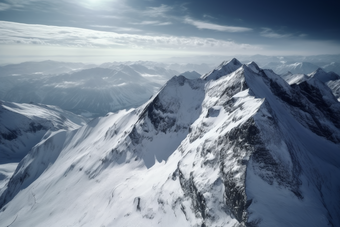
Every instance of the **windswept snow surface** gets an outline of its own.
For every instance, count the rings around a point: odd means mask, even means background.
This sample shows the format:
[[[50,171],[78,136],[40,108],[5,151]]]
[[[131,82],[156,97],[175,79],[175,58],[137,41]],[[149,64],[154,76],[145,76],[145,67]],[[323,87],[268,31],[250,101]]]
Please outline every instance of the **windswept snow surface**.
[[[340,197],[339,193],[340,161],[340,106],[327,87],[317,81],[309,83],[305,82],[291,86],[271,70],[262,70],[254,63],[243,65],[233,58],[199,79],[189,80],[182,76],[174,77],[155,95],[141,107],[95,119],[77,130],[53,132],[43,138],[20,163],[0,199],[0,226],[188,226],[316,226],[340,226]]]

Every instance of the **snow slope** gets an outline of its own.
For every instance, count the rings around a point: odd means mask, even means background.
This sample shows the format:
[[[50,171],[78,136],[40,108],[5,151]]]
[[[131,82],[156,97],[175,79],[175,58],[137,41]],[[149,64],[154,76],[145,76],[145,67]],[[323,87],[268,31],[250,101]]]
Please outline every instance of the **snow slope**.
[[[327,85],[332,91],[334,95],[338,100],[340,103],[340,79],[337,80],[329,81],[326,83]]]
[[[262,70],[254,63],[242,65],[236,58],[221,64],[218,68],[196,80],[189,80],[182,76],[174,77],[151,99],[141,107],[101,117],[74,131],[59,131],[46,136],[20,163],[0,199],[0,226],[214,226],[339,226],[340,205],[339,200],[340,152],[340,106],[328,88],[317,80],[296,84],[291,86],[271,70]]]
[[[17,165],[23,158],[44,136],[48,136],[51,131],[66,130],[74,130],[85,124],[87,120],[83,118],[66,111],[64,111],[54,106],[37,105],[29,104],[23,104],[0,101],[1,105],[0,106],[0,194],[2,189],[13,173]]]
[[[1,160],[7,159],[18,158],[20,159],[27,154],[31,147],[33,147],[42,137],[48,130],[56,131],[61,129],[66,130],[73,130],[81,126],[86,124],[86,119],[78,116],[54,106],[27,104],[23,104],[1,101],[0,111],[0,136]]]
[[[290,72],[287,73],[280,76],[287,82],[287,83],[291,85],[292,84],[298,84],[309,79],[309,77],[305,74],[293,74]]]

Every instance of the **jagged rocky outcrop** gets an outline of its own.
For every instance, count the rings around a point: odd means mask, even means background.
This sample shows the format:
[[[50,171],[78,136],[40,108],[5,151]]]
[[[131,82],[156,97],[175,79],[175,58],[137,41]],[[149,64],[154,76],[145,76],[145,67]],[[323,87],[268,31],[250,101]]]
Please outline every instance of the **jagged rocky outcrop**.
[[[27,225],[57,226],[71,224],[78,226],[129,226],[134,225],[151,226],[339,226],[340,203],[338,178],[340,174],[340,130],[337,120],[340,116],[339,104],[327,87],[317,81],[290,85],[272,71],[259,68],[254,62],[243,65],[236,58],[223,63],[210,73],[203,75],[201,79],[190,80],[182,76],[174,77],[154,96],[140,108],[108,115],[93,121],[76,131],[59,133],[46,138],[29,153],[20,164],[0,199],[0,217],[5,225],[18,226],[24,220]]]

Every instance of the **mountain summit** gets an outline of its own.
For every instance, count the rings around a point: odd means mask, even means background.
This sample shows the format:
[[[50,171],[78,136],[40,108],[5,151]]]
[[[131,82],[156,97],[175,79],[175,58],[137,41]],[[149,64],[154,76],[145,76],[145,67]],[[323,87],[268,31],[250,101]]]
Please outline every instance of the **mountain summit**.
[[[198,79],[190,80],[182,76],[174,77],[155,95],[141,107],[97,118],[81,128],[71,131],[62,131],[46,137],[29,152],[19,165],[0,198],[0,226],[67,226],[234,226],[340,226],[339,180],[340,174],[340,106],[327,86],[321,86],[318,82],[290,85],[272,71],[259,68],[255,63],[242,64],[236,59],[223,63],[214,70]]]
[[[242,64],[235,58],[234,58],[229,61],[225,61],[220,64],[217,68],[208,73],[203,75],[201,78],[205,80],[215,80],[234,71],[242,66]]]

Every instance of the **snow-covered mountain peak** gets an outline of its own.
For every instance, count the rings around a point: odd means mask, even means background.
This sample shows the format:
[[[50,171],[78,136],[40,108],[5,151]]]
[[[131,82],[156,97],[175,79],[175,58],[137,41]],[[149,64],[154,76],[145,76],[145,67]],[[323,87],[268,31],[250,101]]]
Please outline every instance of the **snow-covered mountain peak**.
[[[336,80],[340,79],[340,76],[333,72],[325,72],[323,69],[319,68],[317,70],[308,75],[311,79],[312,78],[316,79],[324,83],[328,82],[329,81]]]
[[[180,74],[181,75],[182,75],[189,79],[196,79],[201,77],[201,74],[200,74],[195,71],[187,71]]]
[[[316,76],[314,75],[322,74],[323,75],[327,73],[321,68],[317,68],[316,70],[309,74],[307,74],[311,77]]]
[[[246,65],[250,68],[256,73],[258,73],[260,70],[259,66],[253,61],[247,64]]]
[[[255,92],[259,86],[264,86],[258,83],[263,83],[268,84],[269,87],[274,84],[284,91],[288,94],[291,94],[290,87],[279,75],[275,74],[272,70],[268,69],[263,70],[259,68],[257,64],[253,62],[246,64],[241,64],[235,59],[232,60],[227,62],[223,62],[222,64],[209,74],[202,76],[202,80],[215,81],[210,83],[217,83],[219,84],[222,81],[230,87],[228,94],[235,94],[248,88],[257,96]]]
[[[229,64],[238,65],[242,65],[240,64],[242,63],[235,58],[230,59],[232,60],[222,62],[220,65],[221,67],[224,66],[228,65]]]
[[[232,60],[222,62],[219,66],[212,71],[202,76],[201,78],[205,80],[215,80],[221,77],[222,76],[229,74],[233,72],[242,66],[242,62],[241,64],[236,58],[230,59]]]

